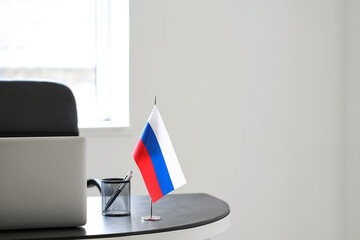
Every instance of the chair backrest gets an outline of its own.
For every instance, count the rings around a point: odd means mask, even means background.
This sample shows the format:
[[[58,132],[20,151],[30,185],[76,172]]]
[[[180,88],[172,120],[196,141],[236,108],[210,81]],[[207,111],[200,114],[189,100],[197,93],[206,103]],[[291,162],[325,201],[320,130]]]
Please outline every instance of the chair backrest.
[[[29,81],[0,81],[0,137],[31,137],[54,136],[78,136],[79,134],[77,123],[77,113],[75,99],[70,89],[64,85],[52,82],[36,81]]]

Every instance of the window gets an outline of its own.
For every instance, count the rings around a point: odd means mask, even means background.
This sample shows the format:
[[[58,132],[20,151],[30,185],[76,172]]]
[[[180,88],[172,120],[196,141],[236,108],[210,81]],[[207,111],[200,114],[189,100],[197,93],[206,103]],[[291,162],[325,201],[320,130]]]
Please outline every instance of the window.
[[[43,79],[61,82],[69,86],[72,90],[76,98],[80,128],[99,127],[118,127],[129,126],[129,27],[129,0],[0,0],[0,79]]]

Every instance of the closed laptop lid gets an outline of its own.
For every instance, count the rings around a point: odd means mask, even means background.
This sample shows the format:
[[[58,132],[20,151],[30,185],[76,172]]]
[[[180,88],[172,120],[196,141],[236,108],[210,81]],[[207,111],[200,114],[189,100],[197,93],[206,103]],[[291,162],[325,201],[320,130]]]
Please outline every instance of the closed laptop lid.
[[[86,224],[86,194],[85,139],[81,137],[29,137],[23,138],[15,137],[13,138],[0,138],[0,230],[12,229],[79,226]]]

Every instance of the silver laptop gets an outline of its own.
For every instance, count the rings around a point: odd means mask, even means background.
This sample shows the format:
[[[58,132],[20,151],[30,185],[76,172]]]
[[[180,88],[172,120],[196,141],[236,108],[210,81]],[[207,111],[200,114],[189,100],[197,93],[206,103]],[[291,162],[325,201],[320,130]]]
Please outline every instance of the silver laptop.
[[[0,138],[0,230],[13,229],[63,227],[80,226],[86,224],[86,194],[85,139],[81,137],[28,137],[24,138]]]

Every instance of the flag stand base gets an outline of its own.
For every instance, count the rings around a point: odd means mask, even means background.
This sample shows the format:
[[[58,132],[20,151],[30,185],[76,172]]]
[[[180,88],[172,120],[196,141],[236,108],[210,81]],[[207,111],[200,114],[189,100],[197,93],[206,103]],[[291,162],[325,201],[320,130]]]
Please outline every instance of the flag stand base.
[[[161,220],[161,217],[159,216],[153,216],[152,213],[152,200],[150,199],[151,204],[150,207],[150,216],[146,216],[142,217],[142,220],[145,221],[157,221]]]
[[[159,216],[146,216],[142,217],[142,220],[145,221],[156,221],[161,220],[161,217]]]

